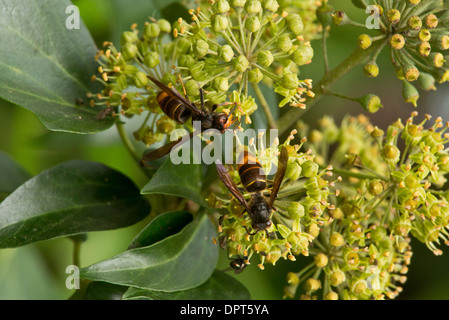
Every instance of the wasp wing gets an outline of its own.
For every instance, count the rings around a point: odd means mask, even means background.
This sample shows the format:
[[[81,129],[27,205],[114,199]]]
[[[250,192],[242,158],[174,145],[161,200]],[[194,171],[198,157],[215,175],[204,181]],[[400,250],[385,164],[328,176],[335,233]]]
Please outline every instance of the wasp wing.
[[[140,164],[145,167],[149,167],[149,162],[150,162],[168,154],[175,146],[180,146],[184,143],[193,138],[193,136],[197,135],[199,132],[195,131],[196,132],[191,132],[187,135],[180,137],[179,139],[165,145],[157,149],[143,155],[141,159]],[[186,137],[189,136],[188,138]]]
[[[250,212],[248,204],[240,191],[234,182],[226,169],[220,160],[216,159],[216,166],[218,174],[220,178],[228,189],[229,189],[234,196],[243,206],[247,212]]]
[[[154,83],[163,91],[168,94],[168,95],[173,96],[182,104],[186,107],[193,112],[197,114],[203,114],[203,111],[196,107],[194,103],[193,103],[187,98],[183,96],[179,93],[173,85],[172,88],[170,88],[161,82],[156,79],[152,77],[147,75],[148,78]]]
[[[270,198],[269,205],[271,208],[276,198],[285,174],[287,166],[288,160],[288,152],[287,150],[284,146],[281,151],[281,152],[278,163],[278,168],[276,172]]]

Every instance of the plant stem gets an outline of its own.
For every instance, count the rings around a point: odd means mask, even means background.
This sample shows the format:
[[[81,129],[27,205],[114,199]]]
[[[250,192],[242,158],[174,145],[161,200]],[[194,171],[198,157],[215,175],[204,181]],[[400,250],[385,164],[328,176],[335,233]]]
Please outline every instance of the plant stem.
[[[267,118],[267,121],[270,129],[275,129],[276,127],[276,122],[272,114],[269,106],[258,84],[253,84],[252,82],[252,86],[254,90],[262,108]]]
[[[137,164],[140,160],[140,158],[134,146],[128,136],[125,130],[122,122],[118,121],[117,123],[116,121],[116,127],[118,131],[120,137],[123,143],[133,158],[136,162]]]
[[[307,102],[308,108],[305,110],[299,110],[294,108],[285,113],[279,120],[278,124],[279,130],[279,135],[289,130],[302,115],[307,110],[319,100],[327,90],[331,88],[335,83],[343,77],[356,66],[365,62],[369,59],[369,57],[381,47],[385,45],[385,41],[380,41],[372,44],[370,48],[363,50],[358,48],[347,58],[336,67],[328,72],[314,87],[313,91],[315,96]]]

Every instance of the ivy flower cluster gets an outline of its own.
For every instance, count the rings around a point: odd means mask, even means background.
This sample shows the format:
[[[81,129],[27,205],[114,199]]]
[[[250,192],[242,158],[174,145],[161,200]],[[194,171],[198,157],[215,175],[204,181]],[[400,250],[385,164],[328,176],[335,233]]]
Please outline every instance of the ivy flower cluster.
[[[403,83],[403,99],[416,107],[419,96],[415,83],[423,90],[436,90],[436,83],[440,84],[449,80],[449,66],[447,60],[447,51],[449,47],[449,34],[448,30],[449,20],[447,2],[440,0],[404,0],[400,1],[377,1],[369,8],[373,8],[374,22],[379,24],[379,35],[361,34],[358,39],[359,48],[366,49],[372,46],[374,42],[382,42],[382,44],[364,67],[364,73],[370,77],[377,77],[379,73],[379,68],[375,61],[385,45],[390,47],[390,59],[398,77]],[[362,27],[366,29],[365,25],[351,20],[344,11],[338,10],[332,15],[336,25],[353,25]],[[370,3],[364,0],[352,0],[353,4],[365,10]]]
[[[402,290],[412,255],[409,238],[414,237],[425,244],[436,255],[441,255],[443,251],[436,246],[442,242],[448,245],[449,226],[447,192],[439,190],[446,182],[448,151],[445,147],[449,137],[445,132],[449,125],[438,118],[429,126],[430,116],[426,115],[422,122],[416,123],[417,112],[413,112],[404,125],[400,119],[388,127],[386,131],[372,125],[365,116],[345,117],[339,129],[329,117],[320,120],[318,125],[324,131],[317,139],[317,132],[300,123],[300,132],[314,138],[314,142],[309,138],[308,145],[314,152],[325,151],[321,161],[331,161],[334,167],[333,172],[342,176],[339,196],[332,204],[336,207],[328,212],[335,221],[330,226],[322,228],[320,236],[312,241],[309,251],[314,257],[314,261],[298,272],[292,272],[287,275],[288,284],[285,288],[285,297],[317,298],[320,293],[324,299],[372,299],[395,298]],[[336,150],[329,154],[329,146],[337,144]],[[403,151],[397,146],[404,144]]]
[[[245,210],[236,199],[223,197],[220,193],[212,194],[208,199],[211,206],[221,209],[225,212],[220,220],[218,241],[222,247],[227,249],[229,260],[245,257],[245,263],[250,264],[253,257],[259,255],[258,267],[263,270],[265,262],[274,265],[281,258],[295,261],[298,255],[308,256],[310,243],[319,235],[320,229],[323,225],[331,223],[332,219],[326,210],[335,207],[330,204],[329,196],[334,195],[333,189],[340,178],[333,180],[332,167],[320,168],[310,150],[300,151],[306,139],[302,139],[300,144],[291,145],[295,132],[294,130],[288,139],[281,146],[277,140],[267,149],[261,142],[256,149],[254,141],[250,142],[249,151],[258,158],[265,172],[270,173],[272,168],[278,165],[278,158],[281,148],[287,148],[289,156],[287,168],[277,199],[274,203],[274,212],[271,218],[272,224],[265,233],[260,231],[253,235],[248,234],[247,230],[251,228],[251,221],[248,214],[241,214]],[[230,174],[237,186],[242,186],[237,168],[230,168]],[[241,187],[244,196],[249,199],[250,195]]]

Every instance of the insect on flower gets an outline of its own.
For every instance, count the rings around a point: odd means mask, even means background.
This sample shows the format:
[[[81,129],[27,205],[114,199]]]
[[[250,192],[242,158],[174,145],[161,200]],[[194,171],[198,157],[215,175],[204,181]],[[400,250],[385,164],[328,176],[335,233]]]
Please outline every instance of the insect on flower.
[[[167,154],[182,141],[186,141],[190,139],[194,136],[209,129],[215,129],[222,133],[232,125],[236,120],[232,115],[237,106],[237,102],[229,114],[222,112],[218,113],[214,111],[221,105],[217,104],[212,106],[211,110],[206,109],[204,99],[203,90],[200,88],[200,98],[201,104],[200,108],[190,101],[187,95],[183,96],[173,86],[170,88],[153,77],[147,77],[162,90],[157,95],[157,102],[161,109],[166,115],[180,124],[184,124],[190,117],[193,121],[199,121],[201,124],[201,132],[193,132],[189,133],[189,139],[182,137],[177,140],[163,146],[144,155],[141,160],[141,165],[146,166],[150,162]]]
[[[270,197],[267,202],[266,196],[262,193],[267,189],[267,179],[260,163],[255,157],[246,151],[241,152],[238,168],[240,179],[247,192],[251,193],[251,198],[248,203],[239,189],[234,182],[223,164],[218,159],[216,165],[219,176],[225,185],[234,196],[242,205],[251,218],[252,224],[252,228],[256,230],[252,234],[245,225],[245,229],[249,235],[255,235],[258,231],[265,230],[269,237],[267,229],[272,225],[271,216],[271,212],[273,208],[273,204],[276,198],[285,174],[288,160],[288,154],[287,149],[283,147],[280,155],[278,168],[275,175]]]

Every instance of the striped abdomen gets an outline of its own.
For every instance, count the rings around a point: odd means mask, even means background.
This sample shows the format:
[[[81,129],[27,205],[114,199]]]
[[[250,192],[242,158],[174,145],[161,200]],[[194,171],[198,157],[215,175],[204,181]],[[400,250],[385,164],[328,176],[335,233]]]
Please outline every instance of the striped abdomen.
[[[164,113],[172,119],[181,124],[185,123],[189,119],[191,115],[191,111],[185,106],[175,97],[170,95],[163,91],[161,91],[157,96],[157,102]]]
[[[241,181],[245,188],[249,192],[261,192],[267,188],[266,176],[261,165],[257,159],[251,154],[244,150],[240,155],[238,163],[238,168],[239,174]]]

